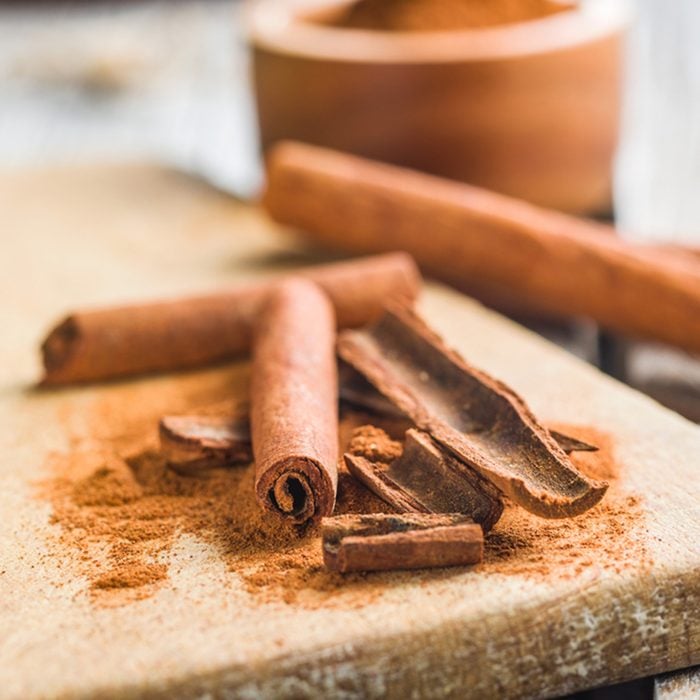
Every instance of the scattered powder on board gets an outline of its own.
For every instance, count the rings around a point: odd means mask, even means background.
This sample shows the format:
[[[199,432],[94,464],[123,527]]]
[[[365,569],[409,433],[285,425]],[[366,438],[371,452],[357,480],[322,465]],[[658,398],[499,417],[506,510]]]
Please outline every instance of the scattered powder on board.
[[[164,411],[163,402],[182,412],[201,411],[202,394],[197,394],[200,404],[183,399],[168,402],[166,398],[149,407],[133,402],[132,387],[94,407],[92,433],[75,440],[71,452],[53,455],[50,466],[53,477],[42,485],[41,494],[52,503],[58,551],[51,555],[76,560],[97,605],[119,605],[150,596],[168,582],[168,567],[177,537],[190,534],[213,547],[231,573],[232,582],[240,582],[258,601],[280,601],[306,607],[332,606],[356,607],[368,604],[390,585],[410,582],[422,584],[445,577],[445,570],[342,575],[324,570],[318,532],[300,533],[260,510],[254,496],[254,468],[250,466],[211,470],[200,478],[172,473],[158,452],[156,422]],[[639,499],[618,492],[615,482],[617,471],[609,441],[600,433],[568,427],[570,433],[601,446],[600,453],[581,453],[573,459],[589,475],[614,482],[602,503],[584,515],[571,520],[545,521],[511,506],[487,539],[484,564],[462,570],[465,577],[489,571],[547,579],[575,577],[587,567],[618,570],[645,560],[643,510]],[[392,509],[355,481],[340,465],[337,512],[388,512]],[[383,428],[394,440],[401,437],[407,424],[399,419],[380,420],[362,413],[345,410],[341,424],[340,443],[345,448],[355,427],[371,422]],[[396,445],[367,445],[367,449],[396,450]],[[231,411],[233,402],[218,404],[215,412]],[[223,397],[214,393],[208,396],[209,404]]]

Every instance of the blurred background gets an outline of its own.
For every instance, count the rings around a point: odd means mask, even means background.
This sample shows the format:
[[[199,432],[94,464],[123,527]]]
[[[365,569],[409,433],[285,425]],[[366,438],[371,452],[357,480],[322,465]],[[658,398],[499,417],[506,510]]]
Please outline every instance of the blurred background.
[[[374,85],[374,93],[323,92],[285,78],[276,66],[275,48],[261,47],[260,35],[276,42],[275,15],[255,27],[259,43],[254,73],[248,46],[250,6],[229,0],[130,1],[123,2],[0,3],[0,164],[5,169],[96,161],[155,161],[195,175],[241,198],[254,197],[262,185],[260,136],[266,144],[285,136],[311,140],[455,177],[577,213],[616,220],[622,234],[632,240],[700,249],[700,4],[693,0],[674,0],[672,7],[660,0],[596,1],[611,28],[602,30],[608,42],[596,65],[560,60],[539,89],[531,80],[524,99],[540,108],[522,110],[515,100],[505,107],[483,89],[484,74],[468,75],[463,100],[495,107],[435,126],[436,107],[426,116],[410,109],[420,88],[433,104],[439,97],[431,74],[411,76],[409,92],[392,89],[388,99],[377,99],[402,81],[368,60],[366,85]],[[619,378],[638,387],[696,421],[700,420],[700,363],[678,352],[601,335],[591,324],[549,325],[525,319],[531,326]],[[519,133],[509,133],[514,120],[501,124],[492,116],[519,109]],[[427,128],[433,129],[431,149],[419,149],[415,143]],[[493,74],[515,94],[519,76]],[[375,124],[394,104],[397,112],[382,130]],[[570,131],[555,135],[554,124],[568,124]],[[447,95],[444,113],[455,107],[454,95]],[[256,117],[255,86],[260,107],[260,120]],[[421,50],[417,43],[404,49],[408,53]]]
[[[112,159],[157,160],[202,175],[220,187],[248,197],[257,190],[261,180],[257,128],[246,39],[244,3],[228,0],[184,0],[165,2],[146,0],[126,2],[0,2],[0,162],[6,167]],[[700,5],[692,0],[675,0],[672,8],[659,0],[630,0],[633,20],[625,51],[623,124],[615,170],[615,215],[625,233],[640,240],[677,243],[700,247],[700,123],[697,104],[700,99]],[[572,86],[580,76],[571,74]]]
[[[153,160],[203,176],[222,188],[250,196],[260,184],[256,128],[251,96],[240,3],[223,0],[191,2],[149,2],[0,3],[0,162],[4,167],[73,163],[98,160]]]

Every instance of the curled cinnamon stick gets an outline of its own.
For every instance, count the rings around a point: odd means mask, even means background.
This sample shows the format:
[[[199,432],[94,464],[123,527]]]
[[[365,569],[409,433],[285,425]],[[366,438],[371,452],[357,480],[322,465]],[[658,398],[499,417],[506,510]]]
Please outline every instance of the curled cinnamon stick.
[[[194,367],[226,359],[250,349],[254,323],[272,283],[264,282],[223,290],[213,294],[100,309],[76,311],[61,322],[49,333],[42,346],[45,374],[42,383],[48,385],[95,381],[143,373]],[[421,279],[411,258],[402,252],[374,257],[301,269],[294,273],[315,281],[329,297],[334,305],[339,327],[352,327],[361,325],[380,315],[382,305],[387,297],[415,298]]]
[[[341,572],[410,569],[468,565],[478,563],[483,557],[483,533],[480,527],[463,514],[373,514],[369,515],[347,515],[325,518],[322,522],[322,535],[324,562],[328,569]]]
[[[338,343],[338,352],[343,359],[366,377],[383,395],[398,406],[417,426],[492,483],[503,493],[534,514],[548,518],[570,517],[582,513],[600,501],[608,484],[589,479],[578,471],[547,430],[539,423],[519,396],[507,386],[469,365],[434,333],[410,309],[389,309],[380,320],[368,329],[341,332]]]
[[[503,511],[503,502],[500,492],[490,482],[469,466],[461,462],[444,450],[426,433],[412,429],[407,431],[404,445],[397,457],[387,446],[392,442],[385,432],[371,426],[364,426],[356,430],[344,460],[349,472],[376,495],[400,511],[415,513],[461,513],[469,517],[487,532],[495,525]]]
[[[254,345],[251,381],[251,434],[256,467],[256,495],[261,506],[296,524],[313,523],[333,512],[337,485],[338,401],[337,374],[334,345],[335,339],[335,322],[332,304],[317,286],[307,280],[293,279],[282,283],[270,292],[259,317]]]
[[[579,219],[468,185],[304,144],[285,143],[272,150],[268,162],[268,184],[263,204],[275,220],[295,227],[317,243],[360,254],[400,248],[412,254],[426,272],[482,299],[546,315],[588,317],[611,329],[634,336],[662,341],[696,353],[700,352],[700,269],[691,258],[633,245],[615,236],[612,227]]]

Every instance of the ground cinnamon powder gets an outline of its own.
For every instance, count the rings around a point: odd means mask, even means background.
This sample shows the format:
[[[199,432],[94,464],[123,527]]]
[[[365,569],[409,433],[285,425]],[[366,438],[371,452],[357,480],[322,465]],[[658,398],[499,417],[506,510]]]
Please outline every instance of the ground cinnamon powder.
[[[179,536],[187,533],[213,546],[236,582],[240,580],[258,601],[280,601],[308,607],[331,606],[359,607],[368,604],[392,583],[438,580],[445,571],[405,572],[341,575],[324,570],[318,532],[285,527],[278,519],[259,510],[254,494],[254,468],[249,466],[210,470],[201,477],[183,476],[170,471],[157,449],[157,422],[166,401],[171,411],[195,412],[221,398],[221,392],[197,389],[194,381],[190,396],[161,398],[151,405],[134,399],[140,388],[136,384],[93,406],[89,434],[76,438],[71,451],[53,455],[49,466],[53,477],[41,484],[40,495],[51,502],[55,539],[50,555],[75,560],[88,581],[90,595],[97,605],[122,605],[151,595],[168,581],[167,555]],[[597,432],[569,426],[558,426],[573,435],[601,446],[599,453],[581,453],[573,458],[579,467],[591,476],[611,480],[611,488],[603,502],[579,518],[548,522],[511,506],[486,541],[485,561],[472,570],[521,575],[549,580],[575,577],[588,567],[619,570],[646,560],[643,508],[639,498],[622,493],[617,485],[618,473],[609,438]],[[336,513],[391,512],[391,508],[368,492],[347,473],[341,463]],[[340,435],[341,451],[347,447],[354,428],[373,422],[397,441],[407,426],[401,419],[380,420],[368,414],[346,409],[342,415]],[[395,443],[379,445],[371,441],[366,448],[393,454],[399,446]],[[208,412],[224,414],[234,410],[233,402],[221,402]]]
[[[574,4],[553,0],[453,0],[359,0],[351,4],[333,23],[336,27],[396,31],[427,31],[481,28],[535,19],[561,12],[573,8]]]
[[[348,451],[358,456],[363,457],[372,462],[379,462],[388,464],[400,457],[403,451],[402,444],[399,440],[393,440],[386,435],[382,430],[375,426],[371,425],[367,425],[360,431],[355,432],[352,437],[350,442]]]

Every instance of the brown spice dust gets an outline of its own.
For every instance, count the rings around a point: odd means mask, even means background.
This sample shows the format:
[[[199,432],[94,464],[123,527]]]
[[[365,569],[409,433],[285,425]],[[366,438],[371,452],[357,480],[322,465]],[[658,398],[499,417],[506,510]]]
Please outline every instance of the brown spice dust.
[[[502,518],[486,541],[483,570],[531,576],[548,576],[556,567],[565,578],[578,576],[586,569],[597,566],[603,569],[620,572],[631,566],[643,567],[652,563],[645,544],[646,531],[643,521],[643,508],[640,496],[621,493],[619,485],[619,466],[614,459],[613,446],[610,436],[597,429],[561,424],[549,426],[596,446],[599,452],[574,452],[570,456],[576,467],[589,477],[610,482],[611,487],[600,504],[576,518],[560,520],[543,520],[532,516],[519,508],[507,507]]]
[[[572,8],[575,4],[548,0],[472,0],[357,0],[332,22],[336,27],[392,31],[426,31],[482,28],[525,21],[552,15]]]
[[[392,440],[387,436],[385,432],[373,425],[365,425],[361,430],[354,432],[347,450],[355,455],[363,457],[372,462],[379,462],[387,464],[400,457],[403,451],[402,443],[396,440]]]
[[[319,539],[315,531],[299,532],[260,510],[254,496],[254,466],[210,470],[204,477],[181,476],[168,468],[157,449],[157,420],[164,411],[161,404],[132,409],[133,387],[95,406],[90,435],[75,440],[71,452],[53,455],[50,466],[54,477],[42,485],[41,495],[51,501],[58,540],[53,556],[75,559],[89,582],[92,599],[98,605],[120,605],[151,596],[168,581],[168,557],[178,536],[188,533],[213,546],[230,572],[260,602],[280,601],[306,607],[330,606],[355,607],[366,605],[387,590],[408,582],[424,584],[465,570],[339,575],[324,570]],[[639,499],[618,492],[616,482],[618,475],[609,439],[598,432],[567,426],[566,432],[601,446],[600,452],[573,455],[577,466],[591,476],[609,479],[613,485],[603,502],[584,515],[571,520],[545,521],[511,506],[487,541],[485,561],[472,571],[516,574],[548,580],[574,577],[587,567],[618,570],[645,560],[643,512]],[[337,513],[389,512],[393,510],[355,481],[340,464]],[[396,439],[402,438],[406,423],[400,419],[380,419],[363,412],[344,410],[340,430],[341,452],[346,449],[354,428],[371,422]],[[169,405],[169,409],[195,413],[201,408],[185,397]],[[214,390],[205,402],[197,392],[198,401],[210,404],[222,397]],[[213,412],[231,411],[232,403],[223,402]]]

